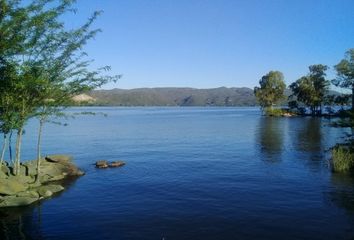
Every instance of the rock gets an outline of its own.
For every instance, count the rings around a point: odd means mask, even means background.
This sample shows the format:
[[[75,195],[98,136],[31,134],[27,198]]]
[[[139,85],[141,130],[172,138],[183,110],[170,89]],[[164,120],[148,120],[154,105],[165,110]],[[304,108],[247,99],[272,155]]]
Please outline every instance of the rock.
[[[99,160],[101,161],[97,161],[95,165],[96,165],[97,168],[108,168],[108,162],[105,160]]]
[[[64,174],[60,174],[62,175],[53,176],[48,179],[48,181],[57,181],[62,180],[66,177],[65,176]]]
[[[41,176],[40,174],[39,181],[41,183],[45,183],[50,181],[51,178],[52,177],[47,174],[42,174]]]
[[[0,194],[5,195],[15,195],[20,192],[27,190],[28,186],[20,182],[15,179],[0,179]]]
[[[44,185],[37,188],[37,191],[40,196],[41,197],[45,198],[50,197],[55,193],[65,190],[63,189],[65,188],[60,185],[56,185],[52,184],[50,185]]]
[[[25,184],[32,183],[34,182],[34,178],[30,176],[21,175],[15,176],[12,175],[8,177],[8,180],[13,181],[20,182],[18,183]]]
[[[85,172],[79,169],[77,173],[77,176],[82,176],[86,174]]]
[[[39,178],[39,181],[42,183],[47,183],[47,182],[63,180],[65,177],[65,175],[61,173],[55,174],[54,175],[52,171],[51,175],[47,174],[41,174]]]
[[[50,155],[45,158],[41,159],[41,164],[39,181],[35,181],[37,173],[37,160],[29,161],[21,165],[20,172],[21,174],[17,176],[12,175],[12,168],[4,165],[0,170],[0,207],[8,207],[28,205],[42,198],[47,198],[58,192],[65,190],[61,185],[53,184],[47,184],[48,182],[61,180],[73,176],[81,176],[85,173],[82,171],[71,162],[72,157],[65,155]],[[44,182],[47,185],[43,185]]]
[[[50,184],[52,185],[48,185],[42,186],[53,192],[54,193],[60,192],[64,190],[65,188],[63,186],[56,184]]]
[[[40,181],[43,183],[60,180],[66,178],[64,177],[76,176],[80,176],[84,175],[84,172],[82,171],[72,163],[68,161],[69,162],[65,162],[63,161],[61,162],[56,162],[58,163],[50,162],[46,162],[42,164],[41,168]]]
[[[37,161],[35,160],[33,161],[29,161],[24,163],[24,164],[22,165],[27,167],[27,174],[30,176],[36,176],[37,172]],[[44,159],[40,160],[43,161],[43,160]]]
[[[49,155],[45,157],[45,160],[49,162],[59,163],[68,162],[72,161],[72,156],[66,155],[62,155],[56,154],[58,155]]]
[[[125,162],[121,161],[113,161],[115,162],[111,162],[109,165],[109,167],[120,167],[125,165]]]
[[[35,198],[39,199],[39,197],[40,197],[38,192],[31,190],[33,191],[27,191],[18,193],[16,196],[19,197],[24,197]]]
[[[62,165],[63,169],[63,175],[68,176],[81,176],[85,174],[85,173],[72,163],[69,162],[64,165]]]
[[[27,176],[28,174],[28,168],[25,164],[24,166],[21,162],[20,169],[20,175]]]
[[[0,178],[5,178],[11,174],[10,169],[7,167],[9,166],[3,165],[0,167]]]
[[[53,194],[54,193],[49,190],[44,189],[38,192],[41,197],[43,198],[47,198],[52,196]]]
[[[34,197],[30,197],[10,196],[5,196],[0,199],[0,207],[15,207],[29,205],[37,201],[39,199]]]
[[[42,183],[44,182],[51,181],[52,178],[57,179],[59,175],[60,176],[63,176],[63,172],[64,172],[63,168],[61,164],[54,163],[50,163],[46,162],[48,163],[42,165],[41,167],[40,174],[40,178]]]
[[[0,171],[0,178],[7,178],[7,174],[6,174],[2,171]]]
[[[5,169],[0,169],[0,178],[7,178],[8,176],[8,175],[5,171]]]

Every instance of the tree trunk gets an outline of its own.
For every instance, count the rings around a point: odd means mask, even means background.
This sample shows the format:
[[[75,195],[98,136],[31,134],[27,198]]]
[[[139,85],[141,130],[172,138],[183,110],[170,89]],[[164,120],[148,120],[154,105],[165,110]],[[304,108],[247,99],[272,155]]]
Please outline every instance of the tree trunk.
[[[14,173],[15,175],[19,175],[20,173],[20,164],[21,150],[21,146],[23,131],[23,127],[20,127],[17,132],[16,147],[15,160]]]
[[[354,86],[352,86],[352,110],[354,113]]]
[[[8,142],[7,138],[7,134],[4,133],[3,145],[2,148],[0,160],[0,168],[1,168],[4,162],[4,157],[7,146],[7,140]]]
[[[44,120],[42,119],[40,119],[39,124],[38,138],[37,147],[37,168],[36,183],[40,182],[39,181],[40,175],[40,170],[41,154],[41,142],[42,130],[44,122]]]
[[[10,130],[9,139],[8,138],[9,144],[8,142],[9,154],[9,158],[10,162],[14,165],[12,154],[12,138],[13,130]]]

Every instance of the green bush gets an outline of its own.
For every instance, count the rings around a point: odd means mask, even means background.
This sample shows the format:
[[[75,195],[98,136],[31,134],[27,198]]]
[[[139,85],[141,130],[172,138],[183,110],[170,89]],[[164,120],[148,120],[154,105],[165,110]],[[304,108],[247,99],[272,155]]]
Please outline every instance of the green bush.
[[[282,116],[284,112],[283,111],[282,109],[276,108],[266,108],[264,111],[265,115],[268,116],[273,116],[277,117]]]
[[[334,172],[346,172],[353,171],[354,167],[354,155],[352,151],[347,147],[339,145],[338,145],[332,149],[332,168]]]

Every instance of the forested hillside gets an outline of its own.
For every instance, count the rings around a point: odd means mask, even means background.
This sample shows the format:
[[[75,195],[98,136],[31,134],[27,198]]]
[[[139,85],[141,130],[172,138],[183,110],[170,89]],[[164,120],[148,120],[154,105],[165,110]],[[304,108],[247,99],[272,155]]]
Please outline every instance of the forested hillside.
[[[143,88],[127,90],[120,89],[104,90],[100,90],[92,91],[89,95],[95,99],[92,103],[96,105],[130,106],[253,106],[257,104],[252,90],[248,88],[233,88],[219,87],[221,88],[207,89],[181,88]]]

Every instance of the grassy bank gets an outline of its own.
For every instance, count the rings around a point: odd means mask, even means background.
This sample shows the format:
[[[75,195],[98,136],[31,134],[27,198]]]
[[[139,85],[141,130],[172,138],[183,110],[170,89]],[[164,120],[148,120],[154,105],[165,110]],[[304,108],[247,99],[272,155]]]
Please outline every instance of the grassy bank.
[[[354,156],[353,149],[351,146],[343,145],[336,145],[332,150],[332,170],[335,172],[352,172],[354,169]]]

